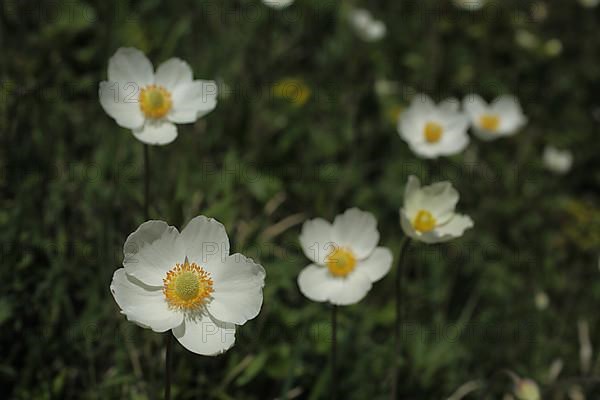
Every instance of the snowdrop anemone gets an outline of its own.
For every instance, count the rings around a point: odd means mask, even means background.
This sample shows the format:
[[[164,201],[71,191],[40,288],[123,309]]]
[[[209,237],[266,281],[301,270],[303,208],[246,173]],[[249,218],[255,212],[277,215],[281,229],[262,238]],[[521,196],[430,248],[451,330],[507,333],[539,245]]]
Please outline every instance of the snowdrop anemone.
[[[448,99],[437,105],[426,95],[418,95],[413,99],[409,108],[399,116],[398,129],[400,136],[406,141],[413,152],[417,155],[424,158],[435,158],[439,156],[448,156],[460,153],[468,146],[470,140],[467,132],[469,124],[469,120],[463,113],[459,112],[459,101],[455,99]]]
[[[156,71],[146,56],[140,51],[134,48],[121,48],[109,59],[108,74],[108,81],[100,82],[99,95],[101,105],[107,114],[114,119],[119,126],[131,129],[135,137],[143,143],[153,145],[164,145],[173,141],[177,136],[176,124],[192,123],[215,108],[217,101],[217,84],[213,81],[193,80],[191,67],[185,62],[177,58],[171,58],[160,65]]]
[[[223,225],[213,219],[200,216],[191,220],[181,233],[175,228],[162,221],[147,221],[128,237],[125,243],[123,267],[115,271],[110,288],[115,300],[127,319],[142,327],[151,329],[156,332],[165,332],[171,330],[176,339],[187,349],[200,355],[217,355],[227,350],[234,344],[236,327],[257,316],[263,301],[262,289],[264,285],[265,271],[260,265],[240,254],[229,255],[229,241]]]
[[[381,40],[386,35],[387,29],[385,24],[381,21],[374,18],[368,10],[362,9],[354,9],[349,12],[349,20],[357,35],[363,40],[367,42],[373,42]]]
[[[400,211],[402,228],[406,235],[415,240],[430,244],[448,241],[462,236],[465,231],[474,226],[471,217],[455,213],[455,209],[459,199],[459,194],[452,186],[450,182],[441,182],[428,186],[422,187],[418,178],[410,175],[405,191],[404,207]]]
[[[560,174],[565,174],[570,171],[573,163],[573,156],[571,152],[567,150],[560,150],[556,148],[551,146],[547,146],[544,151],[543,158],[544,164],[547,169],[555,173]]]
[[[526,124],[527,120],[523,113],[520,105],[517,99],[511,96],[500,96],[489,105],[479,95],[468,95],[463,102],[463,106],[470,119],[476,135],[481,139],[489,141],[502,137],[514,135]]]
[[[293,0],[262,0],[264,4],[272,8],[277,9],[283,9],[288,7],[295,1]]]
[[[372,214],[353,208],[337,216],[332,224],[320,218],[310,220],[304,223],[300,237],[300,242],[304,253],[313,263],[306,267],[300,274],[298,278],[298,284],[301,292],[309,299],[319,302],[329,302],[335,305],[347,305],[354,304],[363,299],[371,288],[373,283],[381,279],[389,272],[392,262],[392,253],[388,248],[378,247],[379,237],[376,220]]]

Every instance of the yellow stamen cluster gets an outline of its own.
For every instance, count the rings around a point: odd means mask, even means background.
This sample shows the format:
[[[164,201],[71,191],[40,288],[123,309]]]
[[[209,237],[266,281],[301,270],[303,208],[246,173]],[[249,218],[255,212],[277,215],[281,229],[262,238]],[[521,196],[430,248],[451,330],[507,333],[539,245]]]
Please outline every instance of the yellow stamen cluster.
[[[498,115],[492,114],[486,114],[480,117],[480,124],[481,128],[491,132],[496,132],[498,129],[500,125],[500,118]]]
[[[436,143],[440,141],[443,134],[443,128],[440,124],[433,122],[428,122],[425,126],[424,130],[424,134],[425,140],[429,143]]]
[[[353,252],[349,249],[342,247],[335,247],[327,257],[325,262],[331,274],[336,277],[344,277],[348,275],[355,269],[357,261],[355,256]]]
[[[177,308],[183,310],[191,310],[196,309],[203,305],[206,299],[210,296],[213,291],[213,283],[209,273],[195,263],[189,263],[186,258],[185,264],[178,264],[169,271],[165,279],[163,279],[163,292],[167,301],[171,307]]]
[[[148,118],[155,119],[159,119],[165,117],[172,108],[172,101],[170,92],[165,89],[164,87],[155,85],[149,85],[141,90],[139,96],[139,102],[142,113]]]
[[[413,227],[419,232],[424,233],[432,231],[436,226],[437,221],[429,211],[424,210],[420,210],[416,215],[413,222]]]

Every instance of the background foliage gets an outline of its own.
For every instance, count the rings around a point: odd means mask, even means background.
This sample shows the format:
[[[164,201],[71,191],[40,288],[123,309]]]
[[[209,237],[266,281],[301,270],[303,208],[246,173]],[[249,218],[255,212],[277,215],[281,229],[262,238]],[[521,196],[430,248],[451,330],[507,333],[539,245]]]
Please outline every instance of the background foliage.
[[[495,399],[512,390],[505,368],[540,382],[547,398],[566,399],[578,390],[591,399],[600,397],[599,316],[600,183],[598,125],[600,116],[599,9],[585,9],[577,1],[503,1],[476,12],[460,10],[447,0],[355,2],[300,0],[280,13],[255,0],[218,1],[182,0],[26,2],[2,1],[0,128],[0,241],[2,248],[0,307],[0,381],[10,399],[159,399],[163,373],[163,337],[125,322],[108,290],[113,271],[121,264],[123,239],[142,222],[142,145],[103,112],[97,98],[97,83],[105,78],[108,59],[119,46],[136,46],[147,53],[155,65],[175,55],[192,63],[195,77],[220,81],[221,95],[217,110],[195,124],[181,127],[179,139],[169,146],[152,148],[152,216],[180,227],[197,213],[211,216],[226,224],[234,249],[259,259],[268,272],[263,312],[239,330],[236,346],[222,357],[203,358],[175,345],[175,398],[180,399],[327,399],[329,331],[327,306],[306,301],[297,289],[296,276],[307,263],[297,241],[301,222],[314,216],[330,219],[352,205],[376,214],[383,243],[398,253],[401,234],[397,216],[408,174],[418,174],[426,183],[449,178],[461,192],[460,210],[473,216],[476,227],[454,243],[436,246],[412,246],[407,265],[402,399],[444,399],[468,381],[481,385],[466,398]],[[506,92],[518,95],[531,122],[518,136],[486,144],[475,139],[463,155],[429,162],[417,159],[396,133],[395,117],[418,91],[440,99],[476,92],[489,99]],[[342,309],[340,333],[341,390],[347,399],[386,398],[390,385],[389,372],[393,308],[393,275],[377,284],[362,304]],[[388,26],[386,39],[370,45],[359,40],[345,17],[352,4],[368,8]],[[543,169],[541,154],[545,143],[574,151],[574,170],[562,178]],[[584,350],[586,325],[594,348],[591,354]],[[550,365],[564,366],[556,379],[549,378]]]

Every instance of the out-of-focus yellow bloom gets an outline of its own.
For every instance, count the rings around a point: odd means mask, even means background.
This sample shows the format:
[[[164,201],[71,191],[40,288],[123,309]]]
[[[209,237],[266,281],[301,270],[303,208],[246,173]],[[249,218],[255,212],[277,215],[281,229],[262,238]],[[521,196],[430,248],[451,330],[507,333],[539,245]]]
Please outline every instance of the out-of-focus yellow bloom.
[[[299,107],[304,105],[309,99],[312,93],[311,89],[305,84],[303,80],[294,78],[284,78],[273,84],[273,96],[277,98],[284,99],[288,101],[294,105]]]

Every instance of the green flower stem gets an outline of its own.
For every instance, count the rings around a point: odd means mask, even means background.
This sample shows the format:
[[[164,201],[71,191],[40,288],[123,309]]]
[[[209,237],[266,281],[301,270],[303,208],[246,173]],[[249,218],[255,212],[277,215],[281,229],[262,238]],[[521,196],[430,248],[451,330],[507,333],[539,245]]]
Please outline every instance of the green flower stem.
[[[395,349],[393,354],[392,373],[392,384],[391,399],[394,400],[398,399],[398,366],[401,353],[401,337],[402,309],[402,283],[404,272],[404,259],[411,242],[409,237],[405,236],[401,243],[401,247],[398,259],[398,265],[396,273],[395,287],[396,301],[396,317],[394,329],[394,343]]]
[[[149,145],[145,144],[143,145],[144,153],[144,217],[145,221],[149,221],[149,208],[150,196],[149,192],[150,184],[150,168],[149,149]]]
[[[331,400],[337,400],[337,307],[336,305],[332,305],[331,320],[331,384]]]
[[[172,365],[172,348],[173,336],[171,332],[167,332],[165,342],[166,340],[166,351],[165,374],[165,383],[164,400],[171,400],[171,387]]]

